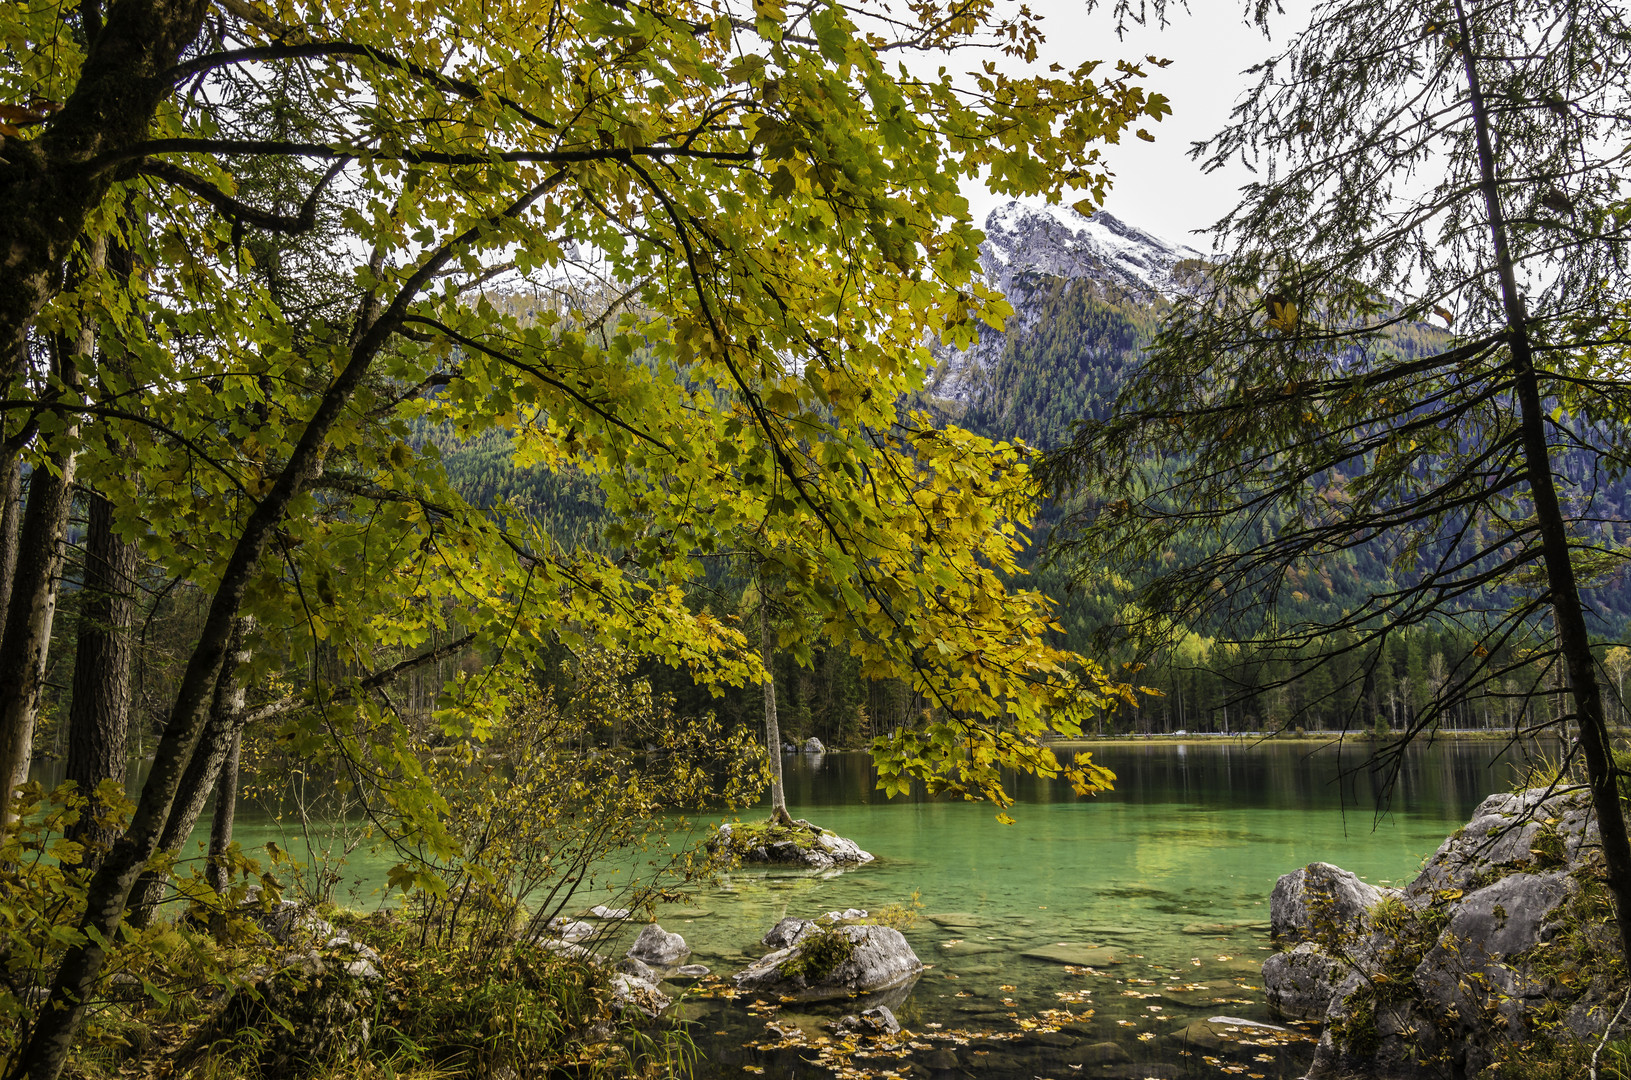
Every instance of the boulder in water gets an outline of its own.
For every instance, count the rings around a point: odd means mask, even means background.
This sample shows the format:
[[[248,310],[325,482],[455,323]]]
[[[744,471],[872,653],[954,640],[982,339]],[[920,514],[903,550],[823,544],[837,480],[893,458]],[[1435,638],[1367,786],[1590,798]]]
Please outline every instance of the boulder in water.
[[[898,1020],[888,1007],[879,1005],[865,1010],[860,1013],[843,1016],[832,1025],[835,1031],[842,1033],[850,1033],[875,1036],[894,1034],[901,1030]]]
[[[666,967],[676,964],[691,951],[681,935],[663,930],[657,923],[650,923],[644,927],[626,955],[647,963]]]
[[[1422,1080],[1447,1074],[1475,1076],[1497,1059],[1501,1045],[1528,1040],[1538,1024],[1556,1022],[1557,1033],[1583,1039],[1599,1036],[1623,994],[1622,958],[1588,792],[1553,793],[1538,790],[1491,796],[1480,805],[1469,824],[1449,837],[1402,893],[1383,889],[1368,912],[1352,876],[1328,867],[1314,876],[1332,884],[1333,901],[1323,904],[1308,883],[1313,867],[1282,878],[1275,890],[1274,930],[1283,945],[1303,933],[1306,938],[1264,963],[1263,978],[1269,1001],[1288,1016],[1323,1016],[1325,1025],[1309,1077],[1362,1075],[1391,1080]]]
[[[808,1000],[817,1000],[878,991],[901,985],[919,976],[924,967],[898,930],[876,925],[844,925],[828,928],[765,956],[734,977],[738,989]]]

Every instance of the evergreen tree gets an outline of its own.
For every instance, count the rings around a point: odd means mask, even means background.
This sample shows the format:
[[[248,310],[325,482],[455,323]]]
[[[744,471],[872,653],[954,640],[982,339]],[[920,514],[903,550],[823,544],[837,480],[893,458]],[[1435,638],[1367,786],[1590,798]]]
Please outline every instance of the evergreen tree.
[[[1088,423],[1043,472],[1056,485],[1105,493],[1079,512],[1073,550],[1145,564],[1178,544],[1191,555],[1143,588],[1137,607],[1153,620],[1215,618],[1235,638],[1300,666],[1330,661],[1332,634],[1346,629],[1367,645],[1411,627],[1412,660],[1431,676],[1435,636],[1453,625],[1471,647],[1443,650],[1441,676],[1400,738],[1429,730],[1461,703],[1515,674],[1550,668],[1566,687],[1597,811],[1622,940],[1631,952],[1631,858],[1586,618],[1591,593],[1622,559],[1592,504],[1621,466],[1609,432],[1631,409],[1631,386],[1622,378],[1631,212],[1620,185],[1631,114],[1622,72],[1631,64],[1631,31],[1623,7],[1598,0],[1440,0],[1422,5],[1343,0],[1322,6],[1237,107],[1231,126],[1198,151],[1212,167],[1242,157],[1263,176],[1215,230],[1223,257],[1203,287],[1177,305],[1110,419]],[[1280,599],[1338,556],[1364,550],[1388,559],[1396,580],[1337,613],[1279,621]],[[1418,356],[1400,346],[1400,331],[1425,340],[1430,320],[1450,327],[1454,337]]]

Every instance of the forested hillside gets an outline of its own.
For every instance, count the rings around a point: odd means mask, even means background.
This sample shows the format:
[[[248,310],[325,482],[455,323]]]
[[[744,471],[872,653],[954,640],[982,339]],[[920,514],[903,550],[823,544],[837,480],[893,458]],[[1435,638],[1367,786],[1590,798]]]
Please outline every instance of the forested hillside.
[[[1062,445],[1081,419],[1105,419],[1169,306],[1169,299],[1205,270],[1194,254],[1101,215],[1091,221],[1058,208],[1035,210],[1012,204],[992,213],[981,258],[988,276],[1000,281],[1017,309],[1008,334],[989,334],[974,348],[944,355],[935,406],[982,435],[1021,440],[1044,452]],[[1447,622],[1409,628],[1384,652],[1345,654],[1331,669],[1284,686],[1297,665],[1280,656],[1261,658],[1248,640],[1222,647],[1217,623],[1173,627],[1167,647],[1137,651],[1112,633],[1138,581],[1159,566],[1105,565],[1086,575],[1067,573],[1047,560],[1049,535],[1064,507],[1047,506],[1034,529],[1031,567],[1044,591],[1058,599],[1062,639],[1072,650],[1147,666],[1136,679],[1164,691],[1136,717],[1127,709],[1107,723],[1153,730],[1259,730],[1295,727],[1371,730],[1405,723],[1478,643],[1476,632]],[[1415,568],[1399,551],[1371,543],[1334,554],[1317,565],[1288,567],[1279,593],[1249,598],[1265,618],[1290,623],[1313,612],[1325,619],[1359,607],[1365,597],[1394,588]],[[1560,472],[1573,486],[1566,491],[1607,551],[1621,548],[1631,531],[1631,488],[1622,477],[1594,474],[1592,460],[1579,453],[1562,456]],[[1631,584],[1620,570],[1590,581],[1594,631],[1605,647],[1623,638],[1631,609]],[[1457,707],[1445,722],[1473,727],[1506,726],[1527,706],[1525,678],[1516,674],[1485,701]],[[1413,322],[1390,331],[1390,348],[1404,360],[1441,348],[1449,335],[1441,328]],[[1197,553],[1176,542],[1160,555],[1163,564],[1187,561]],[[1286,516],[1270,514],[1261,526],[1270,531],[1287,526]],[[1359,670],[1362,693],[1332,691],[1349,683]],[[1485,539],[1477,526],[1465,546],[1481,549]],[[1498,591],[1484,599],[1504,603]]]
[[[1009,207],[992,214],[981,256],[988,274],[1005,288],[1017,311],[1006,334],[988,333],[967,351],[946,353],[920,404],[981,435],[1046,450],[1062,445],[1082,418],[1104,419],[1168,307],[1167,293],[1204,268],[1192,251],[1157,241],[1110,217],[1117,247],[1107,251],[1083,218],[1055,209],[1045,212]],[[1062,508],[1046,505],[1036,521],[1027,563],[1037,585],[1058,602],[1059,645],[1121,663],[1147,665],[1131,680],[1163,691],[1138,711],[1123,707],[1102,719],[1102,730],[1258,730],[1293,728],[1370,730],[1404,723],[1476,643],[1474,635],[1452,625],[1426,625],[1401,635],[1385,654],[1355,655],[1331,671],[1282,687],[1294,665],[1257,656],[1249,643],[1221,646],[1215,624],[1176,628],[1170,648],[1140,653],[1110,633],[1145,566],[1111,565],[1086,586],[1047,561],[1047,540]],[[785,652],[777,659],[783,733],[791,743],[813,735],[828,745],[852,746],[909,721],[927,705],[903,683],[864,681],[852,656],[819,642],[808,665]],[[474,505],[515,510],[539,521],[566,543],[594,536],[601,522],[598,491],[590,478],[516,466],[509,437],[491,432],[463,441],[446,430],[423,427],[416,437],[439,448],[455,484]],[[1287,621],[1308,610],[1339,613],[1397,578],[1396,552],[1362,546],[1313,566],[1291,568],[1275,605]],[[755,688],[727,689],[722,696],[698,689],[684,674],[654,663],[647,674],[684,709],[715,709],[732,724],[756,724],[762,709]],[[727,559],[708,567],[707,586],[696,590],[692,603],[723,619],[737,619],[747,576]],[[1617,640],[1631,608],[1631,592],[1616,578],[1595,589],[1598,633],[1605,642]],[[1492,697],[1446,718],[1451,724],[1478,727],[1508,726],[1523,703]],[[1410,358],[1442,343],[1445,334],[1431,327],[1412,324],[1392,334],[1399,355]],[[1624,484],[1600,484],[1593,490],[1605,517],[1625,521],[1631,504]],[[1357,668],[1368,671],[1365,693],[1333,693]],[[1631,526],[1603,521],[1604,542],[1619,543]],[[1569,462],[1583,485],[1585,462]],[[1521,677],[1505,689],[1520,698]],[[1172,549],[1169,560],[1194,554]]]

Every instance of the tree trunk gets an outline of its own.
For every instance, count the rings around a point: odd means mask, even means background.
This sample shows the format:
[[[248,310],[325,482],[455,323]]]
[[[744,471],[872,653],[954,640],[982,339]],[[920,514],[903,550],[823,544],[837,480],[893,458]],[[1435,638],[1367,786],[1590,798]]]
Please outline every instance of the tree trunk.
[[[217,785],[224,766],[237,744],[244,708],[245,692],[235,672],[249,658],[243,643],[251,624],[250,619],[239,619],[234,624],[228,658],[222,668],[212,700],[209,718],[205,730],[183,777],[177,802],[161,835],[158,851],[180,854]],[[133,927],[142,928],[150,924],[162,900],[169,877],[168,873],[149,870],[142,872],[133,891],[129,906],[128,920]]]
[[[1468,84],[1484,195],[1509,335],[1527,476],[1532,494],[1559,644],[1575,705],[1575,718],[1600,832],[1608,887],[1615,900],[1616,920],[1624,956],[1631,960],[1631,840],[1619,796],[1606,719],[1581,598],[1570,555],[1567,525],[1556,490],[1546,432],[1546,415],[1540,393],[1524,299],[1518,287],[1499,193],[1489,122],[1475,60],[1475,45],[1461,0],[1456,0],[1460,51]]]
[[[31,473],[28,498],[18,532],[17,559],[0,646],[0,783],[5,783],[4,798],[0,798],[0,832],[10,823],[10,804],[17,787],[26,782],[31,759],[33,735],[43,688],[62,571],[78,453],[79,418],[70,412],[64,419],[57,447],[48,452],[45,463]],[[83,315],[74,340],[61,336],[52,338],[55,385],[48,394],[75,393],[80,385],[80,358],[90,358],[96,346],[96,323]],[[97,238],[70,276],[81,277],[99,273],[106,264],[107,239]]]
[[[234,731],[217,785],[217,794],[209,844],[209,881],[216,893],[224,897],[230,885],[230,874],[225,864],[225,855],[232,843],[239,782],[240,751],[242,731],[240,726]]]
[[[35,140],[8,139],[0,163],[0,343],[19,348],[33,318],[62,287],[60,270],[79,241],[86,220],[121,174],[117,168],[86,168],[93,158],[118,154],[146,139],[160,103],[175,92],[171,71],[182,51],[196,39],[210,5],[206,0],[112,0],[101,27],[81,26],[88,48],[71,95]]]
[[[23,510],[20,455],[11,453],[0,467],[0,633],[5,627],[17,562],[20,525]]]
[[[31,475],[27,503],[19,529],[16,568],[0,652],[0,782],[6,785],[0,805],[0,831],[11,822],[11,801],[18,786],[26,782],[31,760],[33,734],[42,692],[59,589],[77,453],[71,451],[50,457],[49,464],[35,469]]]
[[[791,823],[786,807],[783,780],[781,738],[777,713],[776,690],[773,670],[774,654],[774,636],[771,627],[765,581],[761,577],[760,587],[761,658],[767,674],[764,686],[764,704],[766,736],[772,778],[771,793],[771,819],[786,824]]]
[[[90,797],[104,778],[123,783],[126,770],[131,692],[130,688],[131,640],[136,610],[134,585],[139,555],[134,544],[121,540],[113,531],[113,506],[99,494],[88,496],[88,525],[69,726],[66,778],[75,781],[81,793]],[[93,801],[85,809],[78,824],[69,830],[69,838],[88,845],[83,866],[94,866],[113,839],[113,832],[98,826],[96,820],[105,810]]]

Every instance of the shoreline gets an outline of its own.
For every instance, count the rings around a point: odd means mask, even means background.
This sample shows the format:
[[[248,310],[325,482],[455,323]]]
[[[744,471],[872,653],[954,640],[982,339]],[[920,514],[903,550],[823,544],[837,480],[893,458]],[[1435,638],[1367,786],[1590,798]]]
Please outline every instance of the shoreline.
[[[1395,741],[1390,737],[1378,741],[1366,732],[1322,732],[1300,735],[1280,735],[1204,733],[1095,736],[1091,737],[1051,739],[1045,742],[1049,748],[1076,749],[1107,746],[1172,745],[1203,745],[1234,744],[1251,746],[1288,744],[1321,746],[1345,744],[1390,745]],[[1411,740],[1425,745],[1440,741],[1505,743],[1539,741],[1545,739],[1555,740],[1558,736],[1550,734],[1515,738],[1512,734],[1481,731],[1442,731],[1432,735]]]

